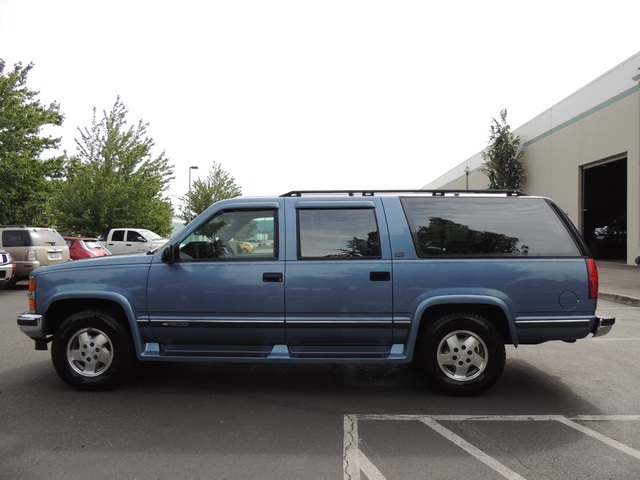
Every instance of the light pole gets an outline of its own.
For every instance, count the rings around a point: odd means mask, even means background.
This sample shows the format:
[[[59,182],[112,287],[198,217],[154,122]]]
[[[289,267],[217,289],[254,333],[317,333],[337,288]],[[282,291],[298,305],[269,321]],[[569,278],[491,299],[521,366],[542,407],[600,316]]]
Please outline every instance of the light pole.
[[[191,189],[191,171],[199,168],[197,167],[199,166],[190,166],[189,169],[189,193]]]

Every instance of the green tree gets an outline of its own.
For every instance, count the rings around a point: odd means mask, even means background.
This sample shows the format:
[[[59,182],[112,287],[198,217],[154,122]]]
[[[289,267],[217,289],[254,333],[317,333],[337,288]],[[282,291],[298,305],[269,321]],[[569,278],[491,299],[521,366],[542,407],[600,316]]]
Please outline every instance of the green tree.
[[[128,125],[126,117],[128,113],[119,96],[110,112],[104,111],[101,119],[97,119],[95,107],[90,128],[78,129],[80,137],[75,139],[77,151],[65,164],[66,181],[61,184],[55,199],[56,209],[60,212],[59,227],[67,234],[100,235],[114,227],[134,227],[150,229],[163,236],[170,234],[173,211],[169,199],[164,195],[173,176],[173,168],[164,152],[157,156],[153,156],[154,141],[147,136],[147,124],[140,120],[136,126]]]
[[[205,180],[195,180],[191,186],[186,196],[182,197],[181,216],[187,224],[212,204],[223,199],[233,198],[241,195],[241,188],[236,185],[234,177],[222,169],[221,165],[214,161],[210,170]]]
[[[507,114],[507,110],[503,108],[500,112],[500,122],[494,118],[490,130],[489,146],[482,154],[485,161],[480,171],[488,176],[490,189],[513,190],[520,190],[526,178],[526,172],[521,162],[523,152],[519,151],[520,141],[519,136],[513,134],[506,120]]]
[[[0,58],[0,175],[2,190],[0,197],[0,224],[52,225],[53,218],[49,200],[56,185],[52,180],[60,177],[63,156],[56,156],[46,159],[42,157],[45,152],[59,149],[60,138],[42,134],[41,129],[46,126],[61,126],[64,118],[59,109],[59,105],[54,102],[47,106],[42,105],[37,98],[39,92],[27,88],[27,78],[34,64],[30,64],[25,67],[20,63],[15,64],[13,70],[5,72],[5,62]]]

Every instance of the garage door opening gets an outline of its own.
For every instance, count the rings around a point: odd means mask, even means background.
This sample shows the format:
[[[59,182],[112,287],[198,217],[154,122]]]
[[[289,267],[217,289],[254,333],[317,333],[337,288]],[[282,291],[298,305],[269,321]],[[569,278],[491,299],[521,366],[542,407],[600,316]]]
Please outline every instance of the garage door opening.
[[[583,235],[588,244],[592,254],[597,259],[619,260],[626,261],[627,215],[627,159],[626,158],[588,167],[583,167],[582,171],[583,201]]]

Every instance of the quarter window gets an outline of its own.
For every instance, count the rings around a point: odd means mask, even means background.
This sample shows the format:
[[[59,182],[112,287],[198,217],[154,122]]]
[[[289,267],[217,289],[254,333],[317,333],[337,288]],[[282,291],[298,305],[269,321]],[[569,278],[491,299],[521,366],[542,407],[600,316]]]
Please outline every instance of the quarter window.
[[[374,210],[366,208],[358,209],[298,209],[298,255],[300,259],[354,258],[380,258],[381,254],[378,229]]]
[[[510,198],[476,198],[450,197],[436,198],[417,197],[401,199],[407,217],[418,256],[422,257],[497,256],[517,257],[522,256],[546,256],[550,257],[573,256],[580,256],[579,250],[561,219],[544,199]]]

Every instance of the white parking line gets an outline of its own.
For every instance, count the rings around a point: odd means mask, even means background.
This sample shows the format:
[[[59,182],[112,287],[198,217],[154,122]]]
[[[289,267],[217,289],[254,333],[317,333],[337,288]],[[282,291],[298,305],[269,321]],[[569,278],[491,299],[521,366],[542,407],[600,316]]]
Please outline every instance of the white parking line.
[[[361,470],[370,480],[386,480],[382,474],[368,458],[359,448],[358,420],[349,415],[344,415],[344,442],[343,446],[344,450],[343,464],[344,478],[351,480],[360,480],[360,474]]]
[[[521,476],[485,453],[448,429],[444,427],[429,417],[424,417],[419,420],[470,454],[475,458],[494,470],[509,480],[526,480]]]
[[[640,451],[627,446],[617,441],[573,421],[565,418],[557,419],[557,421],[588,435],[608,445],[621,451],[638,459],[640,459]]]
[[[548,415],[391,415],[366,414],[348,414],[344,416],[343,463],[344,480],[360,480],[362,471],[369,480],[386,480],[386,478],[370,460],[359,448],[358,425],[360,421],[378,420],[393,421],[420,421],[504,477],[509,480],[526,480],[522,477],[439,423],[445,421],[548,421],[556,421],[598,440],[609,446],[640,460],[640,451],[626,445],[580,424],[579,421],[640,421],[640,415],[584,415],[570,416]]]
[[[598,342],[605,341],[639,341],[640,339],[640,338],[636,337],[617,338],[613,337],[614,338],[599,337],[597,337],[593,340]]]

